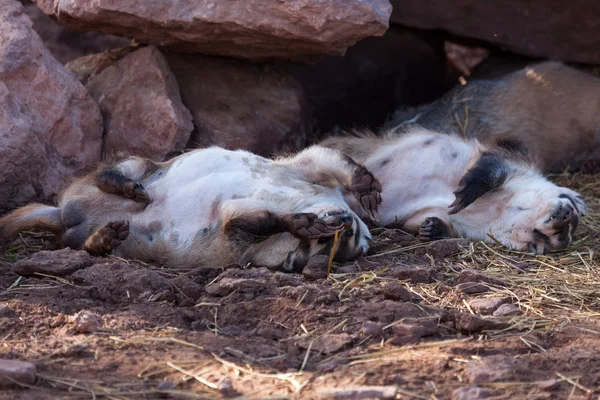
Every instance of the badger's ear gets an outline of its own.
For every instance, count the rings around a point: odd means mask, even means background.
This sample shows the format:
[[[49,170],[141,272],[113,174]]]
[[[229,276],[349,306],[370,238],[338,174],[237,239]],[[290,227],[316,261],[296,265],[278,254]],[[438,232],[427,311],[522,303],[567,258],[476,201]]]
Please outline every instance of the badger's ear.
[[[508,175],[509,169],[505,161],[500,155],[489,152],[484,152],[474,165],[460,180],[459,187],[454,193],[456,197],[454,201],[449,207],[450,209],[449,214],[454,214],[464,209],[484,194],[500,187],[505,181]]]

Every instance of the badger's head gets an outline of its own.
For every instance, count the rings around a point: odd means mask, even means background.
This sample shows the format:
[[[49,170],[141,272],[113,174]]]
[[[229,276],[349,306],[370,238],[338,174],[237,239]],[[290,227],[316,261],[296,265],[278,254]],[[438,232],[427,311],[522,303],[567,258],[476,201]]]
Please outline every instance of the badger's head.
[[[311,239],[300,239],[297,249],[290,253],[282,266],[283,271],[300,271],[307,263],[310,257],[317,255],[330,255],[335,246],[334,261],[341,262],[351,260],[366,252],[372,244],[371,235],[367,226],[353,211],[348,208],[333,204],[320,205],[308,211],[313,213],[331,229],[329,234],[319,238]],[[338,238],[336,243],[334,231],[338,230]]]
[[[453,223],[459,234],[470,237],[478,236],[472,232],[479,232],[480,239],[485,240],[487,235],[513,249],[523,251],[530,251],[536,254],[545,254],[550,251],[564,249],[570,244],[580,219],[586,213],[586,206],[580,195],[570,189],[558,186],[547,180],[534,168],[526,163],[512,160],[501,154],[483,153],[479,159],[461,180],[451,211]]]

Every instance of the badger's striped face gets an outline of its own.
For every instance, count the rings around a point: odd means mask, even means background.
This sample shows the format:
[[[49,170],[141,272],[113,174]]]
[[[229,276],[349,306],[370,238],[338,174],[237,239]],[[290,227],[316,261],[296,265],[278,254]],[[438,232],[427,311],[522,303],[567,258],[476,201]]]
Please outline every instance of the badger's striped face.
[[[324,212],[320,217],[331,224],[335,226],[341,225],[343,227],[338,236],[337,250],[334,256],[334,260],[340,262],[351,260],[364,253],[370,248],[372,242],[371,235],[368,228],[365,223],[360,220],[357,215],[348,210],[333,210]],[[329,255],[334,245],[335,237],[330,237],[311,241],[311,253],[322,255],[324,254]]]

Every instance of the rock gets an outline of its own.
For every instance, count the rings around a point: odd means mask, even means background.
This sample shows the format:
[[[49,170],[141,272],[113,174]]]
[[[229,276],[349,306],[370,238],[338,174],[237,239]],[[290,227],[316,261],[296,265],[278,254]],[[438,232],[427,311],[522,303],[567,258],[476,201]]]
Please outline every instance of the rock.
[[[456,389],[452,393],[451,400],[474,400],[485,399],[490,397],[490,393],[488,389],[479,387],[474,385],[469,386]]]
[[[468,361],[466,372],[470,383],[478,383],[517,380],[522,380],[530,372],[530,368],[527,362],[522,359],[516,359],[512,357],[500,355],[490,356],[477,360]]]
[[[480,298],[471,299],[468,303],[472,310],[477,313],[485,315],[491,315],[495,311],[501,306],[509,302],[510,302],[510,298],[504,297],[499,298],[497,297],[486,297]]]
[[[363,40],[350,48],[343,57],[326,56],[311,64],[289,64],[286,69],[301,83],[311,107],[316,130],[323,134],[331,135],[332,130],[342,131],[359,127],[366,127],[376,130],[381,126],[390,112],[399,105],[410,105],[414,106],[434,101],[454,86],[458,75],[452,71],[445,58],[443,45],[444,39],[443,34],[436,32],[425,32],[395,25],[390,27],[382,37],[371,37]]]
[[[230,59],[170,53],[164,54],[179,84],[183,102],[192,113],[195,130],[190,139],[190,147],[203,147],[215,145],[231,149],[244,149],[265,156],[270,156],[283,150],[291,150],[304,148],[309,130],[309,114],[302,89],[298,82],[280,67],[266,64],[251,64]]]
[[[64,276],[69,275],[80,269],[86,268],[92,265],[94,260],[86,251],[80,250],[79,251],[66,248],[65,249],[54,251],[42,251],[35,253],[28,258],[17,262],[12,268],[13,273],[24,276],[30,276],[39,273],[57,276]]]
[[[97,332],[98,328],[102,327],[102,321],[101,317],[95,314],[88,311],[81,311],[73,317],[73,323],[76,331],[80,333],[92,333]]]
[[[493,312],[493,316],[496,317],[507,317],[520,315],[523,313],[522,312],[519,308],[514,305],[510,304],[502,304],[498,309]]]
[[[174,383],[169,381],[164,381],[160,383],[157,388],[161,391],[168,391],[175,390],[176,387]]]
[[[0,388],[3,389],[11,387],[19,387],[19,383],[30,385],[35,384],[36,368],[34,364],[27,362],[15,360],[0,360]]]
[[[327,267],[329,259],[329,256],[323,255],[318,255],[310,258],[306,266],[303,268],[302,273],[305,278],[310,280],[325,279],[327,278]]]
[[[333,0],[325,2],[314,0],[303,0],[292,3],[273,0],[255,0],[243,4],[227,2],[211,2],[203,0],[170,2],[168,6],[160,3],[116,2],[109,0],[99,0],[91,2],[75,0],[35,0],[36,4],[60,23],[70,28],[89,31],[96,31],[133,38],[140,42],[165,46],[181,51],[254,59],[275,58],[296,58],[308,55],[323,54],[343,55],[346,48],[366,37],[382,35],[386,31],[391,11],[389,0]]]
[[[455,328],[461,332],[468,334],[478,333],[485,330],[495,330],[507,328],[508,324],[491,319],[487,319],[465,313],[456,313],[454,316],[454,320]]]
[[[224,297],[234,292],[247,293],[257,291],[259,291],[266,286],[267,282],[266,280],[258,279],[230,278],[225,277],[205,288],[206,293],[211,296]]]
[[[410,336],[419,338],[421,337],[435,334],[437,330],[437,325],[436,321],[432,320],[421,319],[419,320],[407,320],[394,325],[392,329],[395,335],[400,336]]]
[[[331,354],[338,351],[353,341],[354,337],[346,333],[340,334],[326,334],[319,336],[316,338],[308,338],[299,342],[299,347],[306,349],[310,347],[311,351],[321,352],[325,354]]]
[[[72,176],[85,170],[100,160],[102,142],[102,118],[97,106],[80,83],[54,59],[32,28],[32,22],[22,11],[21,3],[10,0],[0,0],[0,101],[0,193],[0,213],[32,201],[50,201]]]
[[[6,304],[0,304],[0,318],[12,318],[16,316],[17,314],[15,310],[13,308]]]
[[[129,40],[124,38],[92,32],[79,32],[71,30],[59,24],[46,15],[41,9],[34,4],[27,4],[23,6],[23,10],[33,22],[33,27],[53,56],[60,62],[64,64],[69,61],[88,54],[99,53],[109,49],[126,46],[129,44]]]
[[[461,271],[457,279],[457,283],[476,282],[487,283],[492,284],[498,286],[506,286],[506,283],[498,279],[489,276],[481,272],[476,270],[468,269]]]
[[[423,29],[439,29],[447,31],[458,36],[473,38],[493,43],[511,51],[536,57],[594,64],[600,63],[600,54],[598,50],[596,21],[600,19],[600,5],[582,0],[576,0],[567,7],[559,0],[546,1],[542,0],[531,1],[526,4],[518,2],[473,2],[451,1],[440,3],[434,1],[406,0],[391,0],[394,8],[391,18],[391,22]]]
[[[99,105],[105,120],[105,144],[104,149],[107,154],[120,156],[127,155],[136,155],[158,161],[164,160],[168,154],[184,150],[193,129],[192,116],[181,101],[178,84],[159,50],[153,46],[147,46],[126,55],[112,66],[108,66],[87,82],[86,87],[92,97]]]
[[[393,281],[387,281],[382,285],[384,293],[384,297],[387,299],[399,301],[411,301],[412,299],[410,292],[403,286],[397,282]]]
[[[485,285],[485,284],[473,282],[466,282],[456,285],[455,289],[466,294],[472,294],[486,292],[490,289]]]
[[[368,321],[363,322],[363,323],[361,331],[364,336],[370,336],[375,337],[380,336],[383,330],[383,329],[386,325],[385,323],[369,321]]]
[[[130,53],[138,49],[137,45],[127,47],[119,48],[99,53],[86,55],[72,60],[65,64],[65,68],[72,73],[85,85],[92,78],[97,75],[105,69],[116,64],[117,62]]]
[[[391,345],[398,346],[402,346],[418,342],[419,341],[421,337],[416,335],[410,335],[406,336],[399,336],[393,337],[387,340],[386,343]]]
[[[351,400],[370,399],[391,400],[396,398],[398,391],[396,386],[365,386],[361,387],[338,389],[328,389],[318,390],[319,398],[322,399]]]

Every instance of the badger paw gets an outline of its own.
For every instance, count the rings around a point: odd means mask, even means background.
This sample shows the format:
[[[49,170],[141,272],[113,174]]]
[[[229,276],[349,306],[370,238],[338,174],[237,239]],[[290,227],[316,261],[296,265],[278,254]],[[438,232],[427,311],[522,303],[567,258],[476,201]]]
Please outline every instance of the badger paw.
[[[151,201],[143,185],[135,182],[131,182],[124,190],[123,195],[128,198],[133,200],[138,203],[149,204]]]
[[[109,223],[104,227],[97,231],[88,238],[84,245],[84,249],[93,255],[101,255],[108,254],[118,247],[129,235],[129,221],[115,221]]]
[[[348,189],[352,192],[371,219],[376,220],[378,219],[378,215],[377,211],[379,205],[382,201],[381,193],[382,191],[382,187],[379,181],[374,177],[372,173],[363,166],[358,166],[349,178]]]
[[[418,236],[419,240],[424,242],[428,242],[450,237],[450,231],[448,225],[440,219],[436,217],[429,217],[423,222],[419,228],[419,232]]]
[[[287,230],[296,237],[303,239],[316,239],[334,236],[335,232],[344,226],[340,224],[339,226],[332,225],[321,219],[319,219],[317,215],[310,213],[297,213],[289,216],[286,220]]]

